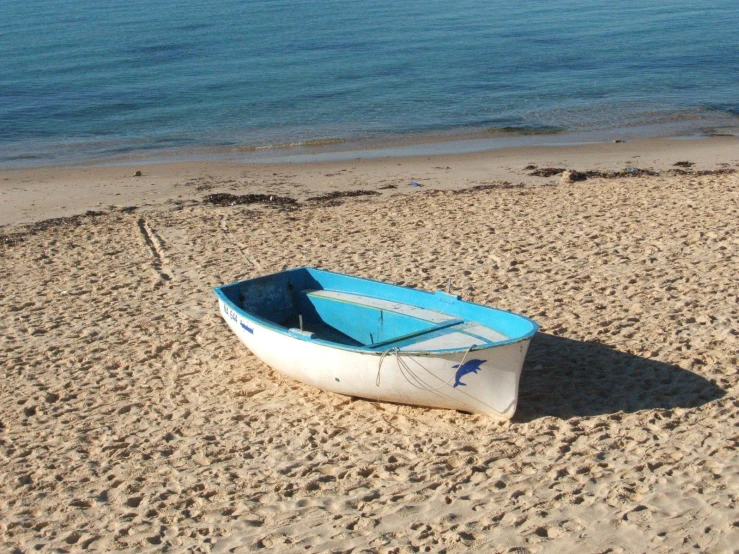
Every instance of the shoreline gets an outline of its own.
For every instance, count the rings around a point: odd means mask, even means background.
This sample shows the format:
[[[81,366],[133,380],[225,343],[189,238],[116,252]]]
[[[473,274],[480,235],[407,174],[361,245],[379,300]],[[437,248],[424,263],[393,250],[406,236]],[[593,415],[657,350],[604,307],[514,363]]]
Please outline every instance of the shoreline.
[[[264,163],[242,163],[219,161],[200,161],[115,165],[65,166],[4,170],[0,172],[0,226],[34,222],[50,218],[74,216],[87,211],[112,210],[135,207],[146,208],[163,204],[201,201],[204,195],[214,193],[280,195],[302,200],[321,194],[368,189],[383,194],[412,194],[427,190],[456,190],[482,185],[501,183],[534,186],[559,182],[556,175],[547,178],[532,175],[527,166],[562,168],[579,171],[619,171],[629,167],[664,172],[675,168],[677,162],[690,162],[692,171],[705,171],[737,167],[739,163],[739,138],[732,136],[685,140],[655,139],[633,142],[554,146],[522,146],[464,153],[329,161]],[[420,183],[420,187],[409,186],[413,182]]]
[[[120,144],[109,141],[85,141],[43,146],[30,143],[9,144],[0,164],[5,170],[53,167],[140,165],[189,162],[271,163],[334,161],[346,161],[358,158],[400,157],[430,155],[448,155],[524,147],[545,146],[551,147],[589,145],[616,142],[640,142],[663,139],[668,140],[701,139],[715,137],[739,137],[739,116],[731,110],[702,112],[677,112],[673,114],[663,114],[652,121],[630,122],[588,128],[547,126],[487,126],[482,124],[434,129],[378,132],[365,135],[320,134],[295,137],[283,143],[276,137],[266,143],[254,142],[254,137],[223,136],[216,141],[211,134],[198,145],[194,137],[163,143],[159,141],[147,142],[145,138],[123,140]]]

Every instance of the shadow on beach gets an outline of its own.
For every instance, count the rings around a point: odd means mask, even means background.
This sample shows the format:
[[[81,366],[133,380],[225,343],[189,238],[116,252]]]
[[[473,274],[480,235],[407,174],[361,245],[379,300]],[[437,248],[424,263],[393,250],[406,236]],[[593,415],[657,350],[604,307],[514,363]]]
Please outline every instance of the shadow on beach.
[[[725,391],[705,378],[677,366],[621,352],[601,343],[578,341],[538,332],[530,346],[520,383],[518,407],[514,420],[521,422],[530,421],[545,416],[564,418],[646,410],[696,407],[724,396]]]

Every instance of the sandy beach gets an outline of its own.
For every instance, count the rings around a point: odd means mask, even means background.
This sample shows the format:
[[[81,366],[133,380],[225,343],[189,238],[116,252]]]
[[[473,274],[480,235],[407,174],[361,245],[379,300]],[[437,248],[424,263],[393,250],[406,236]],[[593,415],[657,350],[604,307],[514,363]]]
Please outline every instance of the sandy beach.
[[[10,552],[122,551],[127,552],[487,552],[538,553],[739,552],[739,142],[735,136],[691,141],[666,140],[548,148],[523,148],[461,155],[294,164],[230,164],[213,162],[34,169],[0,172],[0,546]],[[541,325],[524,364],[517,415],[508,423],[457,412],[371,402],[323,392],[279,376],[246,350],[220,319],[211,287],[295,266],[312,266],[429,290],[451,288],[464,299],[528,315]]]

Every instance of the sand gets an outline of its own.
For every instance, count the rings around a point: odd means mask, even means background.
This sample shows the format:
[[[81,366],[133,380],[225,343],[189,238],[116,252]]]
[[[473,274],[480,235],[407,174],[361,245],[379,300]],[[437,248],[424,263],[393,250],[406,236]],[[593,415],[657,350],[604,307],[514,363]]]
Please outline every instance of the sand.
[[[739,552],[739,284],[739,149],[735,138],[519,150],[458,156],[291,165],[186,164],[29,170],[0,173],[0,378],[0,543],[6,551],[251,552]],[[458,412],[370,402],[322,392],[275,374],[240,344],[219,317],[211,286],[305,264],[429,290],[444,288],[449,277],[462,298],[526,314],[542,325],[524,366],[517,416],[505,423]],[[294,206],[267,202],[220,206],[202,202],[204,196],[217,193],[289,196],[300,202]],[[574,183],[530,174],[548,166],[603,173]],[[328,191],[373,190],[380,194],[307,201]]]

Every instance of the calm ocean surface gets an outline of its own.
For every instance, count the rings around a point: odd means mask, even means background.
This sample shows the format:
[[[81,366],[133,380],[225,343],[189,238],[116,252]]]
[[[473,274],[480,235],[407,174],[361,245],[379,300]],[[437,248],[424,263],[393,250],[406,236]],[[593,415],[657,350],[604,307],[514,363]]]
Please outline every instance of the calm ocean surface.
[[[285,145],[299,145],[303,152],[401,142],[489,137],[548,137],[552,142],[578,136],[606,140],[620,136],[681,136],[737,132],[739,128],[739,0],[625,0],[609,3],[593,0],[452,0],[360,1],[344,0],[221,0],[209,3],[193,0],[134,0],[119,3],[94,0],[3,0],[0,22],[0,167],[102,162],[145,155],[210,153],[248,160],[270,152],[286,153]]]

